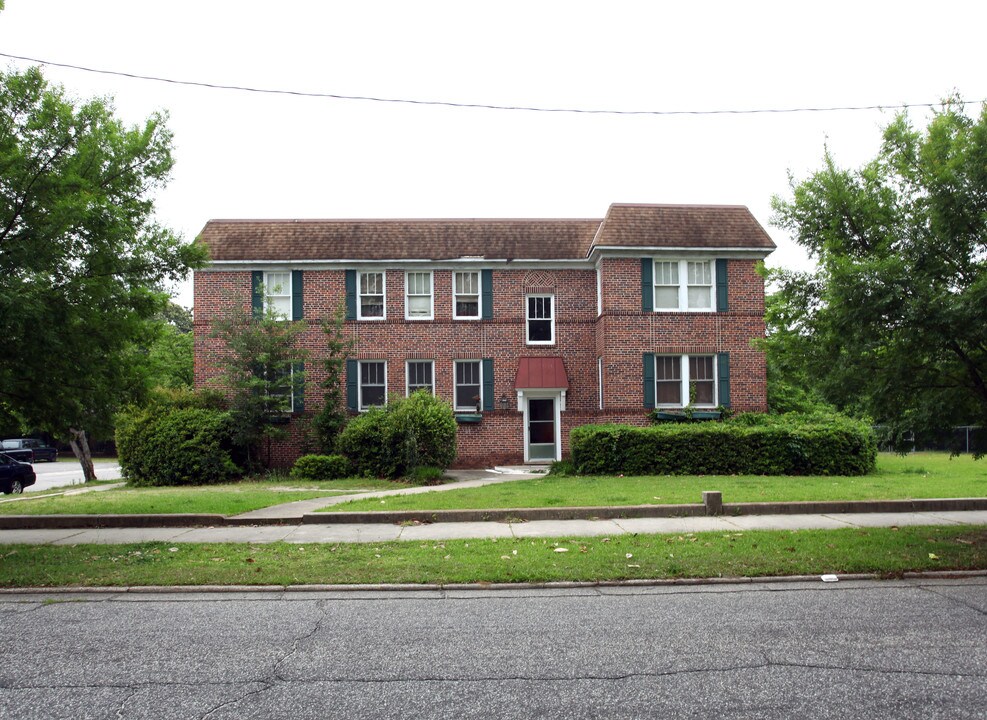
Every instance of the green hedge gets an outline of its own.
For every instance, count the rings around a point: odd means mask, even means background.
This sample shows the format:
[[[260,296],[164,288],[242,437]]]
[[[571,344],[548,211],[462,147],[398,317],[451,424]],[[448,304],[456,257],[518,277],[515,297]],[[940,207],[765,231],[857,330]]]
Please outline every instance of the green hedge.
[[[413,474],[416,468],[424,466],[444,469],[452,463],[456,455],[456,421],[450,405],[425,391],[417,391],[407,398],[393,398],[385,407],[374,407],[353,418],[341,432],[337,441],[337,450],[351,461],[360,475],[369,477],[396,478]]]
[[[727,421],[690,424],[668,424],[646,427],[615,425],[588,425],[574,428],[571,433],[572,461],[580,474],[688,475],[863,475],[874,470],[876,463],[876,442],[871,428],[864,423],[839,416],[772,416],[747,414]]]
[[[231,458],[231,427],[229,414],[219,410],[190,407],[171,409],[153,407],[119,414],[117,419],[116,442],[122,473],[132,485],[162,486],[211,484],[227,481],[239,475],[240,471]]]
[[[340,455],[306,455],[301,457],[295,462],[290,474],[292,478],[302,480],[325,481],[348,477],[351,471],[350,460]]]

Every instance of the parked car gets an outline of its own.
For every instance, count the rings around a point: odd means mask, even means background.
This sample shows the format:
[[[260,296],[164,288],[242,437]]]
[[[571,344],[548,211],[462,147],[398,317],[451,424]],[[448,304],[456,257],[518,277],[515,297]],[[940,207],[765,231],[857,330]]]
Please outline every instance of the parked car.
[[[30,464],[18,461],[8,455],[0,453],[0,492],[7,494],[18,494],[23,492],[24,488],[34,484],[37,479],[33,468]]]
[[[57,460],[58,452],[56,448],[48,446],[41,440],[33,438],[21,438],[17,439],[5,439],[0,442],[0,451],[19,461],[31,463],[43,461],[53,462]]]

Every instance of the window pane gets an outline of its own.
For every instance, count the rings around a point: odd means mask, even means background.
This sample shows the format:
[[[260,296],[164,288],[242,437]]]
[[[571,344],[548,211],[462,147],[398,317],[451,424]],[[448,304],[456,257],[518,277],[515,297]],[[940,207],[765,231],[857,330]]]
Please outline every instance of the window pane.
[[[380,273],[361,273],[361,294],[382,294],[383,290],[383,275]]]
[[[455,403],[457,407],[476,407],[477,402],[475,398],[480,395],[480,362],[456,362],[456,376]]]
[[[655,292],[655,307],[659,309],[677,309],[679,304],[678,296],[679,294],[678,286],[672,287],[656,287]]]
[[[689,357],[690,392],[693,402],[698,405],[713,405],[715,384],[714,379],[714,359],[710,357]]]
[[[658,381],[656,388],[656,400],[659,405],[681,405],[681,381]]]
[[[677,356],[660,356],[656,358],[656,380],[678,380],[682,377],[680,373],[681,365],[680,358]]]
[[[655,262],[655,285],[678,285],[678,262]]]
[[[430,361],[408,362],[408,381],[409,393],[419,389],[426,389],[432,392],[432,364]]]
[[[528,338],[529,342],[550,342],[553,340],[552,335],[552,322],[549,320],[529,320],[528,327]]]
[[[710,355],[706,357],[689,357],[690,375],[690,380],[709,380],[713,379],[713,359]]]
[[[709,286],[702,287],[688,287],[688,298],[689,308],[711,308],[711,291]]]
[[[474,298],[475,299],[457,299],[456,306],[456,315],[459,317],[471,317],[479,315],[479,306],[478,299]]]
[[[291,313],[291,300],[290,295],[286,297],[269,297],[268,300],[269,305],[273,312],[280,317],[289,317]]]
[[[385,404],[385,388],[382,386],[370,386],[364,387],[362,393],[363,407],[377,406],[381,406]]]
[[[383,317],[384,306],[383,305],[383,300],[381,296],[363,296],[361,299],[361,317]]]
[[[474,272],[457,272],[455,275],[455,294],[469,294],[473,295],[478,294],[478,273]]]
[[[431,305],[429,296],[413,296],[408,298],[408,316],[429,316]]]
[[[688,285],[708,285],[712,283],[711,272],[711,268],[710,264],[707,260],[706,262],[687,262]]]

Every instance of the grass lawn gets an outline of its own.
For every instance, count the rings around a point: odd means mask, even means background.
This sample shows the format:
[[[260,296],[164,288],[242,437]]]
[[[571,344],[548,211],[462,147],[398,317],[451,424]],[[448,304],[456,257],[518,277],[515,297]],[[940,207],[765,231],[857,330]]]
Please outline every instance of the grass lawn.
[[[0,514],[8,515],[31,514],[141,514],[210,513],[233,515],[278,504],[331,495],[383,489],[399,489],[409,485],[385,480],[349,479],[322,482],[296,481],[289,478],[271,480],[246,480],[242,482],[206,486],[125,488],[33,499],[29,493],[12,502],[0,502]]]
[[[359,500],[326,508],[325,512],[389,510],[425,510],[597,506],[699,503],[702,490],[721,490],[724,502],[899,499],[950,497],[987,497],[987,459],[976,461],[968,455],[951,458],[947,453],[916,453],[905,456],[881,453],[876,472],[860,477],[811,476],[807,477],[765,476],[555,477],[549,476],[476,488],[387,498],[383,506],[379,500]]]
[[[685,534],[583,538],[395,542],[372,544],[178,544],[156,543],[121,545],[38,546],[22,545],[0,546],[0,587],[190,585],[206,584],[251,585],[593,581],[640,579],[875,573],[894,577],[910,571],[987,569],[987,528],[957,526]]]

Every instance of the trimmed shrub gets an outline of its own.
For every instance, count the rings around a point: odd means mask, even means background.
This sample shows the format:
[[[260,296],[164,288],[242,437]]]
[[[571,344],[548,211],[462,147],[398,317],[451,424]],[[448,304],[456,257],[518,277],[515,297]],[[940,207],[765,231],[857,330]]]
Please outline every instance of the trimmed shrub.
[[[341,455],[306,455],[299,458],[295,463],[291,471],[290,476],[295,479],[300,480],[327,481],[348,477],[351,471],[349,460]]]
[[[353,418],[340,433],[337,443],[337,450],[351,461],[360,475],[370,477],[397,478],[412,474],[420,465],[444,469],[452,463],[456,454],[456,421],[450,405],[426,392],[416,392],[411,397],[394,399],[385,407],[375,407]]]
[[[239,469],[231,458],[231,431],[229,414],[223,411],[192,407],[173,409],[150,407],[145,409],[122,413],[117,417],[116,440],[122,473],[132,485],[158,486],[173,485],[197,485],[224,482],[239,475]]]
[[[572,461],[580,474],[692,475],[729,474],[772,475],[864,475],[876,467],[876,442],[871,428],[864,423],[840,416],[774,416],[746,414],[722,423],[668,424],[646,427],[615,425],[589,425],[573,428],[571,435]]]

